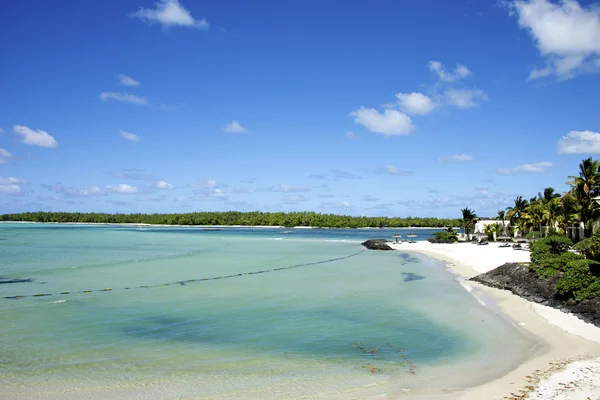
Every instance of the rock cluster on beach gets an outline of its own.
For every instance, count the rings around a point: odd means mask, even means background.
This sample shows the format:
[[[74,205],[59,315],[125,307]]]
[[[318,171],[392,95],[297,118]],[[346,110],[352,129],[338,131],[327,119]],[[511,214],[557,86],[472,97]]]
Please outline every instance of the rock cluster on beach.
[[[373,239],[365,241],[361,244],[370,250],[395,250],[391,247],[390,247],[385,239]]]
[[[536,273],[529,268],[528,264],[524,263],[507,263],[499,267],[488,272],[479,275],[470,279],[472,281],[478,282],[488,286],[500,289],[508,290],[517,295],[531,301],[559,309],[564,312],[572,313],[579,318],[600,328],[600,298],[598,297],[577,302],[563,298],[556,292],[555,287],[556,281],[560,278],[560,274],[547,279],[539,279]]]

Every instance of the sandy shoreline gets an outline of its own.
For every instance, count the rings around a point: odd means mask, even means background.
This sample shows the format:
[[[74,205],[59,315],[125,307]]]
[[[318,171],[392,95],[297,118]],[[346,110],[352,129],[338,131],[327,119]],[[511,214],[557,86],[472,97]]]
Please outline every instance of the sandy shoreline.
[[[501,378],[488,383],[453,394],[430,396],[410,396],[416,399],[462,399],[466,400],[520,398],[545,399],[600,399],[600,384],[593,382],[600,382],[600,329],[577,318],[552,308],[535,304],[509,292],[495,289],[466,280],[478,274],[489,271],[506,262],[529,262],[529,253],[508,248],[500,248],[494,243],[483,247],[471,244],[432,244],[428,242],[410,243],[391,244],[398,250],[415,251],[447,262],[449,267],[465,287],[475,295],[493,299],[500,312],[512,320],[517,328],[537,339],[544,346],[535,355]],[[407,398],[406,394],[390,394],[385,398]],[[529,397],[517,397],[525,393],[529,393]]]

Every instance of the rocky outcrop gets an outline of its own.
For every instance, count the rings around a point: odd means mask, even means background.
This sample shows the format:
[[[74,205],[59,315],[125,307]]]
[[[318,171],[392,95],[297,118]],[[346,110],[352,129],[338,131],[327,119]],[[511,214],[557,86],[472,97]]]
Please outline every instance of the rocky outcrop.
[[[561,276],[560,274],[547,279],[539,279],[536,273],[529,269],[528,265],[523,263],[507,263],[495,269],[472,278],[469,280],[481,283],[487,286],[507,290],[528,300],[544,305],[559,309],[562,311],[572,313],[581,319],[594,325],[600,327],[600,298],[588,299],[577,303],[571,299],[564,298],[555,291],[555,284]]]
[[[388,245],[386,240],[384,239],[373,239],[365,241],[361,244],[370,250],[394,250],[393,248]]]

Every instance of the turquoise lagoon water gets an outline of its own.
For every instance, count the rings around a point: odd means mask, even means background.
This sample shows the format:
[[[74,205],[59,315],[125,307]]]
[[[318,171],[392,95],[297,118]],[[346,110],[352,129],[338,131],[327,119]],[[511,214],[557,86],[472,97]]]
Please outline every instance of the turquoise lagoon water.
[[[535,344],[507,320],[483,306],[461,287],[441,262],[415,253],[363,251],[359,241],[369,237],[387,237],[400,230],[377,230],[225,229],[220,231],[185,228],[148,228],[70,225],[0,224],[0,275],[5,279],[32,279],[28,282],[0,284],[0,398],[261,398],[359,398],[393,392],[415,393],[465,387],[501,376],[535,350]],[[423,230],[416,232],[423,239],[432,233]]]

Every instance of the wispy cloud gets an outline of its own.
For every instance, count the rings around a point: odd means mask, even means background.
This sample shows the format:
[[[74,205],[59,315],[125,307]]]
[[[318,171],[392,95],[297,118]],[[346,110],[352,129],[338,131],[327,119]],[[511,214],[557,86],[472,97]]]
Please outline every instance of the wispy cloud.
[[[600,154],[600,133],[587,130],[585,131],[572,131],[558,140],[557,149],[558,154]]]
[[[538,173],[545,172],[546,169],[553,166],[553,162],[540,162],[538,163],[530,163],[518,165],[514,167],[510,168],[499,168],[496,170],[498,174],[507,175],[520,172]]]
[[[369,195],[366,195],[362,197],[362,200],[368,202],[375,202],[380,200],[380,198]]]
[[[306,187],[302,186],[295,186],[291,185],[281,184],[279,188],[281,192],[289,193],[298,192],[308,192],[310,189]]]
[[[147,98],[137,96],[132,94],[121,92],[100,92],[99,98],[103,101],[111,101],[111,100],[133,104],[140,105],[147,105],[148,103]]]
[[[321,208],[349,208],[352,206],[350,202],[346,201],[341,201],[343,202],[322,202],[321,204]]]
[[[13,161],[13,154],[6,150],[7,149],[0,148],[0,164],[7,164]]]
[[[124,74],[117,74],[117,78],[122,85],[132,87],[137,87],[141,85],[142,84],[138,81]]]
[[[106,189],[112,192],[122,194],[134,194],[138,192],[138,189],[134,186],[133,186],[126,184],[119,184],[115,186],[109,185],[106,186]]]
[[[600,71],[600,10],[595,3],[583,7],[575,0],[563,0],[555,3],[545,0],[518,0],[505,3],[512,14],[518,17],[519,26],[528,32],[541,55],[545,61],[545,67],[533,69],[529,75],[529,79],[537,79],[553,75],[561,79],[568,79],[582,73]]]
[[[196,195],[199,200],[227,200],[228,196],[227,195],[222,189],[218,188],[207,188],[195,192]]]
[[[310,174],[308,177],[309,179],[314,180],[327,180],[328,178],[326,174]]]
[[[362,177],[361,176],[345,170],[337,169],[333,169],[332,172],[334,178],[339,179],[362,179]]]
[[[26,183],[25,181],[12,177],[0,177],[0,193],[5,194],[19,194],[22,192],[22,188]]]
[[[239,181],[242,183],[252,183],[256,182],[256,178],[251,177],[247,177],[242,179]]]
[[[195,188],[201,189],[212,188],[222,188],[227,187],[227,185],[222,183],[220,183],[215,180],[211,178],[202,181],[198,181],[189,185],[190,187]]]
[[[222,131],[228,133],[244,133],[246,130],[240,123],[234,120],[221,128]]]
[[[449,89],[444,92],[446,103],[450,105],[458,108],[465,109],[474,108],[478,106],[478,100],[487,100],[488,98],[487,94],[481,90],[477,89]]]
[[[123,138],[129,141],[138,142],[142,141],[141,140],[141,137],[133,133],[124,131],[123,130],[119,130],[119,135]]]
[[[306,196],[302,195],[284,195],[281,201],[282,204],[296,204],[308,201],[310,199]]]
[[[465,154],[452,154],[454,155],[446,156],[442,156],[437,158],[438,163],[463,162],[466,162],[471,161],[475,158],[473,156]]]
[[[54,148],[58,147],[58,143],[53,136],[49,135],[47,132],[40,130],[33,130],[26,126],[18,125],[13,125],[13,132],[21,137],[21,142],[25,144],[30,145],[46,148]]]
[[[143,170],[139,169],[132,168],[130,169],[122,169],[118,171],[112,173],[112,176],[122,179],[141,180],[155,181],[157,178],[151,174],[150,174]]]
[[[398,176],[407,176],[412,175],[415,173],[413,171],[401,170],[398,169],[391,165],[388,165],[376,171],[377,173]]]
[[[104,190],[98,186],[92,186],[87,188],[77,189],[69,187],[66,187],[59,183],[52,185],[41,185],[51,191],[60,194],[66,195],[70,197],[81,197],[102,196],[106,194]]]
[[[447,82],[454,82],[461,79],[465,78],[471,74],[470,70],[465,66],[461,64],[457,64],[457,65],[453,71],[447,71],[443,65],[443,64],[437,61],[431,61],[428,63],[428,67],[431,72],[435,73],[440,81]]]
[[[154,9],[142,8],[129,15],[150,24],[157,23],[161,24],[164,28],[168,28],[172,26],[177,26],[202,29],[209,29],[209,24],[206,19],[195,19],[188,10],[183,7],[178,0],[160,0],[155,3],[156,8]]]
[[[345,133],[345,137],[349,139],[354,139],[358,138],[358,135],[355,135],[357,134],[351,131],[349,131]]]

